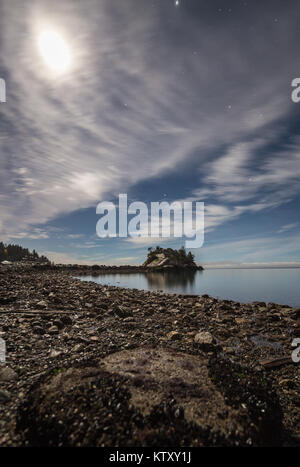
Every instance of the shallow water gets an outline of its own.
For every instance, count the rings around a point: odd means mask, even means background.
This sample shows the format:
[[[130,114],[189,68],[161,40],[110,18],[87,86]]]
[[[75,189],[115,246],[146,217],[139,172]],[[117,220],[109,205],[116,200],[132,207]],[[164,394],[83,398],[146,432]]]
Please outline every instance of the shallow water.
[[[300,307],[300,269],[285,269],[210,269],[202,271],[193,272],[189,271],[175,272],[156,272],[121,274],[104,274],[97,276],[84,276],[79,278],[82,280],[127,288],[134,288],[146,290],[161,290],[168,293],[209,295],[223,299],[229,299],[245,303],[249,303],[253,301],[258,301],[271,302],[293,306]]]

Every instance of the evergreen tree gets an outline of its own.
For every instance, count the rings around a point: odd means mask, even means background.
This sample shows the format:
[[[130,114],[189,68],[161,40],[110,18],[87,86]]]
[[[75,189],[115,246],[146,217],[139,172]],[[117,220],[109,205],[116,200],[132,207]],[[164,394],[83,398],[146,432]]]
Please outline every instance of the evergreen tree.
[[[37,252],[34,249],[32,253],[26,248],[24,248],[18,245],[12,244],[5,244],[2,242],[0,242],[0,262],[5,260],[13,262],[15,261],[19,261],[26,260],[33,261],[50,262],[45,256],[39,256]]]

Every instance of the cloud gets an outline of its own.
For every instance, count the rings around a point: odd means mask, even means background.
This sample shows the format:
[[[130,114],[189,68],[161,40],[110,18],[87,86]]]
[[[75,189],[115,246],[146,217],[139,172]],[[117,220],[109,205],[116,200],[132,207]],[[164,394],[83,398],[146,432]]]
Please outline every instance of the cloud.
[[[48,251],[46,250],[41,253],[44,255],[51,261],[57,264],[68,264],[91,265],[97,264],[100,265],[116,265],[123,264],[123,265],[139,263],[139,257],[134,256],[120,257],[112,259],[104,256],[98,257],[83,257],[83,255],[75,255],[67,253],[54,251]]]
[[[205,269],[246,269],[267,268],[300,268],[300,262],[261,262],[254,262],[250,263],[223,261],[225,262],[214,262],[204,263],[203,265]]]
[[[218,263],[239,262],[245,263],[274,262],[278,263],[283,262],[295,262],[295,256],[299,258],[300,248],[300,234],[290,235],[287,237],[255,237],[244,238],[240,240],[232,240],[215,244],[205,244],[196,255],[197,260],[203,263],[214,262]]]
[[[254,197],[255,190],[262,188],[264,176],[268,185],[290,183],[292,170],[299,161],[295,148],[288,148],[285,160],[281,160],[279,155],[263,163],[260,171],[249,168],[249,161],[259,145],[252,137],[257,133],[264,134],[270,124],[278,125],[278,121],[289,114],[290,102],[285,90],[290,62],[298,59],[297,54],[291,50],[280,25],[270,27],[267,36],[263,24],[258,24],[255,36],[245,28],[239,37],[227,27],[210,28],[206,18],[197,18],[181,9],[181,22],[165,22],[173,14],[166,2],[154,8],[151,2],[119,2],[86,0],[85,5],[64,0],[56,1],[22,2],[17,0],[2,5],[1,28],[1,63],[9,74],[7,102],[1,106],[5,131],[0,143],[1,158],[0,163],[0,232],[4,235],[16,235],[20,224],[26,229],[72,211],[94,205],[112,193],[122,192],[139,181],[159,175],[195,158],[207,177],[203,188],[198,191],[199,196],[215,194],[228,202],[239,202]],[[46,27],[58,28],[70,43],[73,67],[69,74],[55,79],[44,65],[36,47],[38,35]],[[212,216],[210,221],[215,227],[223,219],[240,215],[244,208],[236,206],[233,210]],[[289,36],[292,43],[297,26],[296,20],[290,19]],[[278,33],[283,38],[271,57],[269,52]],[[206,161],[212,153],[219,154],[211,164]],[[261,199],[261,206],[270,206],[270,199]],[[278,56],[283,73],[273,74],[278,67]],[[287,13],[282,8],[282,24]],[[229,148],[225,155],[221,154],[225,146]]]
[[[52,251],[48,251],[46,250],[41,253],[44,255],[51,261],[57,264],[85,264],[89,265],[96,264],[91,261],[91,260],[87,259],[83,259],[79,257],[67,253]]]
[[[126,239],[127,242],[138,248],[143,247],[157,245],[163,242],[170,242],[170,238],[162,237],[155,238],[149,237],[130,237]]]
[[[44,230],[38,228],[34,228],[29,232],[19,232],[11,235],[11,238],[14,239],[48,239],[49,237],[49,233]]]
[[[282,226],[278,231],[278,233],[284,233],[290,230],[297,228],[299,225],[299,223],[290,223],[292,224],[287,224]]]

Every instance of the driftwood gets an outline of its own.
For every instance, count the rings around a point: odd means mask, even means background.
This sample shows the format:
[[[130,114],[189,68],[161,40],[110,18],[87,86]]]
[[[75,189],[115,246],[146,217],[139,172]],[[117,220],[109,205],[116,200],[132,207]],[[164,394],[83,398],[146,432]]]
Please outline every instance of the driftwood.
[[[277,368],[283,365],[294,363],[291,357],[280,357],[278,358],[273,358],[260,361],[260,364],[265,368]]]
[[[24,311],[26,310],[14,311],[4,310],[0,310],[0,314],[25,314],[29,315],[29,314],[33,316],[39,314],[70,314],[77,313],[74,311],[65,311],[47,310],[49,311],[43,310],[32,310]]]

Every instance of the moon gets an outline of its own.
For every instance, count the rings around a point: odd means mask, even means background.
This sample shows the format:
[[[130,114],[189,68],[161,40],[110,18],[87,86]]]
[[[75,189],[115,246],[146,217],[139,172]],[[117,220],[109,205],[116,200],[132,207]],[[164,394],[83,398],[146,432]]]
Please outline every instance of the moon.
[[[61,74],[65,73],[70,69],[71,63],[71,53],[70,48],[66,40],[59,33],[54,30],[45,30],[39,33],[38,40],[38,46],[40,54],[44,62],[50,70],[56,74]]]

